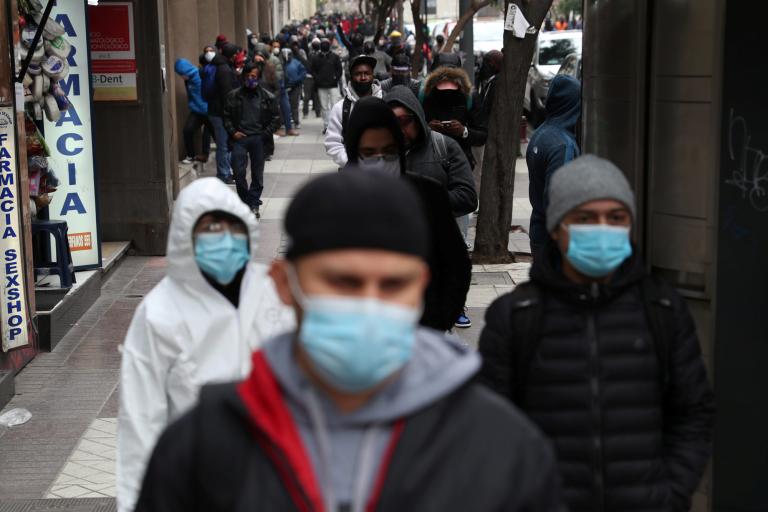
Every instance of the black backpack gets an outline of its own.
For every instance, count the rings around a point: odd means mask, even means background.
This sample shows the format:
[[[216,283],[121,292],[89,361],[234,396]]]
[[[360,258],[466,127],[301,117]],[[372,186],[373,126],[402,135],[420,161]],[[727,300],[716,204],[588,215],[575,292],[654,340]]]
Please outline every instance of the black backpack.
[[[522,398],[522,391],[539,345],[543,314],[543,294],[541,288],[532,281],[519,284],[512,293],[515,299],[510,313],[513,317],[514,335],[517,343],[513,344],[511,357],[515,366],[514,401],[519,404]],[[676,329],[675,313],[670,288],[651,276],[646,276],[641,285],[641,292],[645,313],[652,335],[659,371],[660,382],[662,393],[666,393],[669,382],[670,351],[674,341],[671,337]]]
[[[346,130],[351,111],[352,101],[346,96],[343,101],[342,108],[342,138],[345,138]]]

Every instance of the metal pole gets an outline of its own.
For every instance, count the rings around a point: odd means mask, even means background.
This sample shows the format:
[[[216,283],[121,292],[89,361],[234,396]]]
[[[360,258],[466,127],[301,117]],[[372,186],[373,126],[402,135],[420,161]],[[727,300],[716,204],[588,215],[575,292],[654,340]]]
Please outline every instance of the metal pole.
[[[464,27],[460,42],[460,51],[464,54],[463,68],[467,73],[472,83],[474,83],[474,69],[475,61],[473,47],[473,19],[470,19]],[[470,10],[472,0],[460,0],[460,12],[464,13]]]

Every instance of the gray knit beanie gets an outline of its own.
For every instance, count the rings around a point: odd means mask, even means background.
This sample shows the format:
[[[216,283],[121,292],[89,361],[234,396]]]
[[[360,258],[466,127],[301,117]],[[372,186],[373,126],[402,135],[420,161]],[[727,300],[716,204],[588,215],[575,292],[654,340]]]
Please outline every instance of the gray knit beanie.
[[[569,162],[555,172],[550,179],[548,190],[548,204],[546,212],[546,227],[548,232],[554,231],[565,215],[573,209],[589,201],[605,199],[612,199],[622,203],[628,207],[634,222],[635,214],[635,198],[630,186],[624,174],[611,162],[593,155],[584,155]]]

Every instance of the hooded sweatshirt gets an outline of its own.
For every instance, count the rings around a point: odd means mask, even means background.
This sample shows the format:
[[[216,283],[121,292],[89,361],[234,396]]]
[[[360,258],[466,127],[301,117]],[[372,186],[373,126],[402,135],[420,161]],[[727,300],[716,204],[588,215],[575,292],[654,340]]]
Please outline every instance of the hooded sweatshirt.
[[[201,115],[207,115],[208,111],[208,106],[202,95],[202,82],[198,68],[194,66],[191,62],[185,59],[177,59],[175,63],[175,71],[178,75],[189,77],[185,82],[188,100],[188,106],[190,111]]]
[[[305,379],[292,357],[293,336],[285,336],[270,342],[253,357],[253,372],[243,383],[205,386],[198,405],[163,434],[150,461],[136,512],[220,512],[238,510],[388,512],[408,510],[542,512],[562,512],[562,503],[551,448],[521,414],[482,386],[472,382],[478,363],[477,356],[437,331],[418,330],[412,358],[395,378],[359,409],[344,415]]]
[[[408,146],[406,156],[406,164],[407,172],[427,176],[441,183],[447,190],[452,213],[457,217],[473,212],[477,206],[477,195],[471,168],[460,145],[451,138],[432,131],[426,121],[424,111],[418,100],[406,86],[394,86],[384,99],[390,107],[400,105],[415,115],[420,133],[419,138]]]
[[[294,313],[279,301],[265,265],[254,262],[257,247],[258,231],[255,217],[231,189],[215,178],[201,178],[182,190],[174,207],[167,248],[168,273],[147,295],[137,308],[124,342],[122,352],[117,457],[117,498],[120,511],[133,510],[146,464],[156,440],[167,424],[195,404],[200,385],[239,379],[250,373],[252,353],[266,337],[290,330],[295,326]],[[240,219],[248,227],[251,259],[246,265],[241,282],[238,309],[206,280],[195,259],[192,233],[194,225],[204,213],[221,210]]]
[[[359,97],[349,83],[345,88],[344,98],[336,103],[333,107],[330,113],[328,126],[325,139],[325,147],[327,153],[341,169],[347,164],[348,159],[344,143],[343,111],[345,102],[349,103],[349,112],[351,113]],[[373,80],[371,96],[381,98],[383,94],[378,80]]]
[[[581,112],[581,83],[573,77],[558,74],[551,83],[545,106],[546,119],[530,139],[526,155],[526,159],[529,175],[529,197],[532,208],[530,224],[530,238],[532,244],[543,246],[549,238],[545,222],[549,180],[554,172],[568,162],[579,156],[580,152],[575,136],[576,125]]]
[[[463,385],[480,369],[480,358],[455,340],[428,329],[420,329],[417,334],[412,357],[395,380],[384,388],[360,409],[346,414],[340,413],[330,399],[315,389],[295,361],[293,340],[296,334],[287,334],[269,342],[264,348],[265,356],[280,385],[294,421],[309,455],[327,505],[325,510],[337,510],[343,507],[366,502],[374,485],[373,477],[390,439],[394,422],[435,402]]]

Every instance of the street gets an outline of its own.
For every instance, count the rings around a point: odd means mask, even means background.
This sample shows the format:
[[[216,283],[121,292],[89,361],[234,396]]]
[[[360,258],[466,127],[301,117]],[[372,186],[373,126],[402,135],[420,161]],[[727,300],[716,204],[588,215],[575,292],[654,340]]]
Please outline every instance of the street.
[[[127,256],[112,272],[102,288],[100,297],[51,353],[41,353],[16,376],[16,394],[5,410],[20,407],[30,410],[33,419],[23,425],[0,431],[0,512],[48,510],[95,511],[114,510],[116,425],[118,409],[120,347],[135,309],[143,298],[165,275],[166,258]],[[274,159],[266,163],[264,199],[261,213],[258,261],[267,263],[280,254],[284,245],[281,224],[283,214],[293,195],[305,182],[322,173],[336,172],[336,167],[324,153],[321,121],[312,116],[303,121],[300,136],[279,138]],[[485,308],[498,296],[512,290],[516,284],[527,279],[529,263],[522,262],[506,265],[474,266],[472,285],[467,300],[468,313],[474,325],[454,332],[468,345],[475,347],[482,327]],[[529,213],[527,169],[523,158],[517,162],[513,223],[527,228]],[[526,233],[512,233],[510,250],[528,252]],[[211,158],[203,175],[214,175],[215,164]]]

